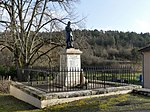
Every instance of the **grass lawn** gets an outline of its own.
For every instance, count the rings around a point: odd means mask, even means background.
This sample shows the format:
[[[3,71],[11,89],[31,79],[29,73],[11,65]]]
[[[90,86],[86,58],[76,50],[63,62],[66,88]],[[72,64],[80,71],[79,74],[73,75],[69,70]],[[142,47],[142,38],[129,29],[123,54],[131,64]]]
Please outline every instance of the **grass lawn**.
[[[18,100],[11,96],[6,94],[0,94],[0,112],[15,112],[13,111],[22,112],[124,112],[133,110],[137,111],[142,110],[150,110],[150,97],[147,97],[133,94],[129,94],[113,96],[102,97],[87,99],[76,101],[70,103],[60,104],[62,105],[51,106],[44,109],[38,109],[28,104]]]

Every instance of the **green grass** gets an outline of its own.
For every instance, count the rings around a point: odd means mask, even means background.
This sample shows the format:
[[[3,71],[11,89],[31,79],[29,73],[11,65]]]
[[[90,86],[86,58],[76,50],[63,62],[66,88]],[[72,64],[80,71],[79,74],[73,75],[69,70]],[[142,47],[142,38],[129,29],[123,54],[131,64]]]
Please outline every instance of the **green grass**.
[[[127,111],[132,110],[145,110],[150,109],[150,107],[147,106],[150,105],[150,98],[141,96],[127,94],[125,95],[111,96],[107,97],[103,97],[88,99],[77,101],[71,103],[60,105],[49,107],[48,110],[55,112],[63,112],[67,111],[74,112],[106,112],[108,111],[109,112]]]
[[[123,79],[128,81],[128,83],[132,84],[136,84],[140,85],[141,83],[140,81],[139,83],[139,78],[141,73],[111,73],[113,74],[109,73],[102,74],[98,73],[94,73],[96,74],[88,74],[86,78],[89,79],[99,80],[104,81],[104,80],[107,81],[115,81],[116,79],[116,81],[120,79],[122,79],[123,81]]]
[[[52,106],[42,109],[38,109],[13,97],[9,95],[5,94],[0,94],[0,112],[38,112],[111,112],[109,111],[114,112],[122,111],[120,112],[135,110],[150,110],[150,97],[147,97],[133,94],[129,94],[113,96],[102,97],[85,99],[83,100],[75,101],[70,103],[66,103],[58,105]]]
[[[7,94],[0,94],[0,112],[8,112],[21,111],[33,109],[37,109],[36,108],[32,106],[17,99]]]

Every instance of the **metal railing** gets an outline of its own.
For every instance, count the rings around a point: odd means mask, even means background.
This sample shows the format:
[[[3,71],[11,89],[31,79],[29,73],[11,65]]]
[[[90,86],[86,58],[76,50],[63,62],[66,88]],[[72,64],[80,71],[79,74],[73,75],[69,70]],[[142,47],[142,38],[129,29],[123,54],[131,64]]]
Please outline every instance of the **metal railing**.
[[[113,67],[104,66],[100,67],[83,67],[81,70],[77,69],[62,69],[61,67],[61,71],[59,68],[39,69],[18,69],[18,76],[19,81],[23,83],[34,87],[42,90],[46,92],[54,92],[71,91],[87,89],[104,88],[111,87],[115,87],[127,85],[132,84],[141,84],[141,81],[139,77],[140,77],[141,73],[137,73],[134,69],[134,68],[129,66]]]

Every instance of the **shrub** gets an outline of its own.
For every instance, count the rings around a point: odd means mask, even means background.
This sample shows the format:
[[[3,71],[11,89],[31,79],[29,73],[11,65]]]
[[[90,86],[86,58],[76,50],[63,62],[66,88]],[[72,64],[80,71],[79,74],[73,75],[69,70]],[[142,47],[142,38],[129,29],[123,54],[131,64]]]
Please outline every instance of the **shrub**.
[[[0,65],[0,76],[5,76],[6,77],[11,76],[11,77],[13,80],[16,76],[17,78],[17,71],[15,67],[13,66],[9,67],[3,66]]]

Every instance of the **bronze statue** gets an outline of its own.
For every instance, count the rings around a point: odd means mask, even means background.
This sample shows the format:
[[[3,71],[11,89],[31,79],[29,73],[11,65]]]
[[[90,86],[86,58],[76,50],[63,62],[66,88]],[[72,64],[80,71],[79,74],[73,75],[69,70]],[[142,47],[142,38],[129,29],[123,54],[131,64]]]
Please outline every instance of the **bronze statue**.
[[[71,22],[69,20],[68,23],[65,29],[66,31],[66,47],[67,49],[72,48],[73,48],[73,40],[74,42],[71,26],[70,28]]]

